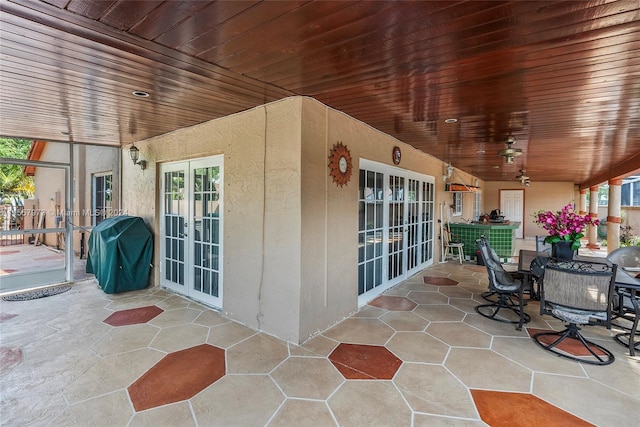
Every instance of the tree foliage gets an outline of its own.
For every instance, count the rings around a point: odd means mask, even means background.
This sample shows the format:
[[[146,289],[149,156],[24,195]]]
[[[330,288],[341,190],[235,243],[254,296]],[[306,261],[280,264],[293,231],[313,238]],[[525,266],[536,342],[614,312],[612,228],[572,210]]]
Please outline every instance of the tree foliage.
[[[34,192],[33,177],[26,176],[23,171],[23,167],[19,165],[5,164],[0,164],[0,197],[3,203],[15,198],[19,198],[32,197]],[[26,159],[31,145],[31,140],[12,138],[0,138],[0,157],[7,158]]]

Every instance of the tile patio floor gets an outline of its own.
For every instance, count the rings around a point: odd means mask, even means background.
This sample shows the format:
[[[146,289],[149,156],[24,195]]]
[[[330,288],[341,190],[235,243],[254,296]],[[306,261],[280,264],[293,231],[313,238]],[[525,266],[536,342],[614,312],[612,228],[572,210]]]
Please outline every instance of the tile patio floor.
[[[511,325],[485,319],[473,311],[488,283],[485,269],[474,264],[450,262],[433,266],[394,287],[352,316],[298,347],[231,321],[200,304],[157,288],[112,295],[104,294],[92,279],[77,283],[66,293],[36,300],[19,302],[0,301],[0,425],[5,426],[396,426],[568,425],[629,426],[637,424],[640,405],[640,357],[629,357],[628,350],[612,340],[613,331],[597,327],[584,328],[585,334],[613,351],[617,360],[609,366],[593,366],[562,359],[543,351],[528,337],[527,328],[560,328],[561,323],[539,315],[535,301],[525,307],[533,320],[520,332]]]

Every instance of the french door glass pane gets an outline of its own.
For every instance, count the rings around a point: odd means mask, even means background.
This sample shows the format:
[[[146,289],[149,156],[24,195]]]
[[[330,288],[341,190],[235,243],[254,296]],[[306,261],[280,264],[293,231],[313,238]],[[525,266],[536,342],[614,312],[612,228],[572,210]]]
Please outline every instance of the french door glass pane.
[[[193,288],[198,291],[215,297],[219,296],[218,282],[220,273],[219,266],[219,199],[220,167],[215,167],[194,168],[193,195],[193,206],[195,230],[194,241],[194,281]]]

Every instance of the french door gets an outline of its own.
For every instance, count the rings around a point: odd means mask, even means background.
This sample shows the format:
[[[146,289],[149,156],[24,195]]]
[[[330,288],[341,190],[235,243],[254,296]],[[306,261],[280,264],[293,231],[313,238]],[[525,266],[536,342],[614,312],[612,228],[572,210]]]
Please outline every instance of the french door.
[[[161,166],[161,250],[161,285],[170,289],[218,308],[222,308],[222,255],[223,199],[222,195],[223,165],[223,155],[191,161],[165,164]]]
[[[359,304],[363,304],[382,292],[433,263],[434,187],[433,177],[412,172],[365,160],[360,160],[359,185],[359,233],[358,285]]]

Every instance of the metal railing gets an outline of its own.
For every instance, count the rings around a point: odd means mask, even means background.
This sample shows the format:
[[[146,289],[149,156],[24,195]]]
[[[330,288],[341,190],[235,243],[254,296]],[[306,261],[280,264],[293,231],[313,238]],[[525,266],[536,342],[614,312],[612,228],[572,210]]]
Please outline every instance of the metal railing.
[[[23,206],[4,205],[0,205],[0,246],[16,245],[24,243],[24,235],[21,233],[15,233],[16,230],[22,230],[23,226],[22,221],[23,217],[22,214]],[[2,233],[6,231],[12,231],[12,233]]]

